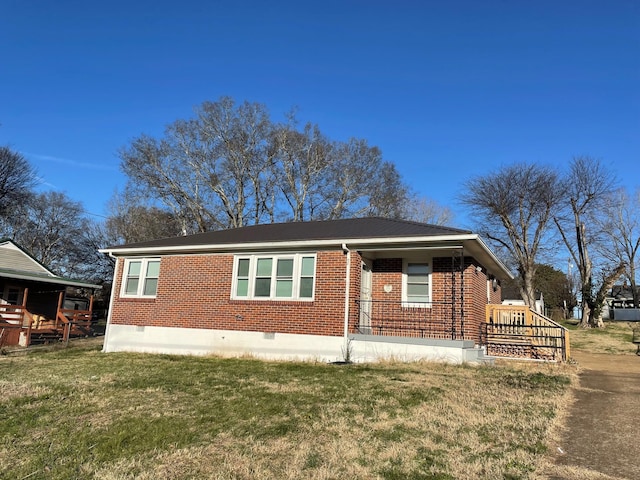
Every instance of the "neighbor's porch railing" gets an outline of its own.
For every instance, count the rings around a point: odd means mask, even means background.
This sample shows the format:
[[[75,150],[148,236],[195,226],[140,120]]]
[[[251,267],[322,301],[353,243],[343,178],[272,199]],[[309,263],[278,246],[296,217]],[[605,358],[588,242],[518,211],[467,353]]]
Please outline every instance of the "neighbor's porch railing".
[[[5,303],[0,304],[0,347],[8,345],[16,345],[19,341],[21,332],[25,331],[29,332],[31,323],[33,322],[33,318],[31,314],[24,305],[16,305]]]
[[[449,339],[463,339],[463,323],[460,317],[460,313],[454,309],[453,303],[447,302],[434,302],[424,303],[392,301],[356,299],[358,318],[355,324],[353,333],[386,336],[396,336],[420,338]]]
[[[526,306],[502,305],[486,305],[486,322],[482,334],[483,342],[487,347],[487,354],[496,356],[519,357],[553,360],[561,359],[565,361],[569,358],[570,354],[569,334],[566,328]]]
[[[56,328],[58,325],[58,321],[63,327],[63,340],[68,341],[71,334],[74,333],[76,334],[81,333],[89,335],[92,326],[93,306],[93,296],[90,297],[89,306],[88,310],[65,309],[63,306],[64,297],[62,292],[60,292],[56,316]]]
[[[20,339],[20,334],[24,333],[24,345],[29,346],[32,342],[32,336],[36,335],[45,341],[56,340],[68,341],[71,336],[87,336],[91,334],[93,318],[93,296],[91,296],[88,310],[63,309],[64,294],[60,291],[55,319],[49,319],[42,316],[33,314],[26,308],[28,289],[25,289],[23,305],[0,304],[0,317],[3,321],[0,325],[0,335],[1,345],[16,345]]]

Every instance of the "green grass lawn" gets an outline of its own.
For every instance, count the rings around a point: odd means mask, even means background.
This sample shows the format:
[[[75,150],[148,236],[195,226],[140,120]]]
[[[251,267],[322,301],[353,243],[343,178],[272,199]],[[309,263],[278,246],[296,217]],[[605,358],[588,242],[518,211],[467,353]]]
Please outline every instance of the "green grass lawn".
[[[565,403],[573,372],[569,366],[541,364],[476,367],[424,363],[347,365],[271,362],[253,360],[103,353],[97,349],[72,348],[17,357],[0,357],[0,478],[15,479],[203,479],[384,479],[533,478],[537,473],[559,408]]]

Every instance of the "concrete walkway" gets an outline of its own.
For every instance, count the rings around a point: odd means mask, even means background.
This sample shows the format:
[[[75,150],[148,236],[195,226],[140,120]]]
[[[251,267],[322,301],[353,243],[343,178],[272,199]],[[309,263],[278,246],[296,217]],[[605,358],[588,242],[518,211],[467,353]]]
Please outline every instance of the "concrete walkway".
[[[575,393],[575,402],[572,406],[567,419],[565,429],[554,454],[554,460],[560,475],[550,475],[551,479],[640,479],[640,357],[633,355],[612,355],[575,352],[574,356],[580,368],[580,384]]]

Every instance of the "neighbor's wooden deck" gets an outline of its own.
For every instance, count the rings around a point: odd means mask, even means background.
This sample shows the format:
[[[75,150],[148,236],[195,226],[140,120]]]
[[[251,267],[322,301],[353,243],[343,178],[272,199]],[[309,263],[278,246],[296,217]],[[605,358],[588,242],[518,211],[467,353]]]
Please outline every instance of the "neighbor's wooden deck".
[[[0,347],[11,345],[17,345],[28,346],[34,343],[47,343],[53,341],[66,341],[73,336],[86,336],[90,334],[91,330],[93,310],[93,296],[91,296],[88,310],[63,309],[64,293],[60,292],[55,319],[49,319],[31,312],[26,307],[29,290],[25,290],[22,305],[0,304]]]

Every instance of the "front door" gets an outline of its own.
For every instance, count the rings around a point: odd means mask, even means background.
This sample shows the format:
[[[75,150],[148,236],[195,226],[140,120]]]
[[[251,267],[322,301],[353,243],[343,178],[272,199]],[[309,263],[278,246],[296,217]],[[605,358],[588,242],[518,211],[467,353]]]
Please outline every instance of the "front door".
[[[371,325],[372,301],[372,262],[367,259],[362,259],[361,288],[360,297],[361,301],[360,306],[360,318],[359,325],[360,325],[359,332],[365,334],[372,334]]]

